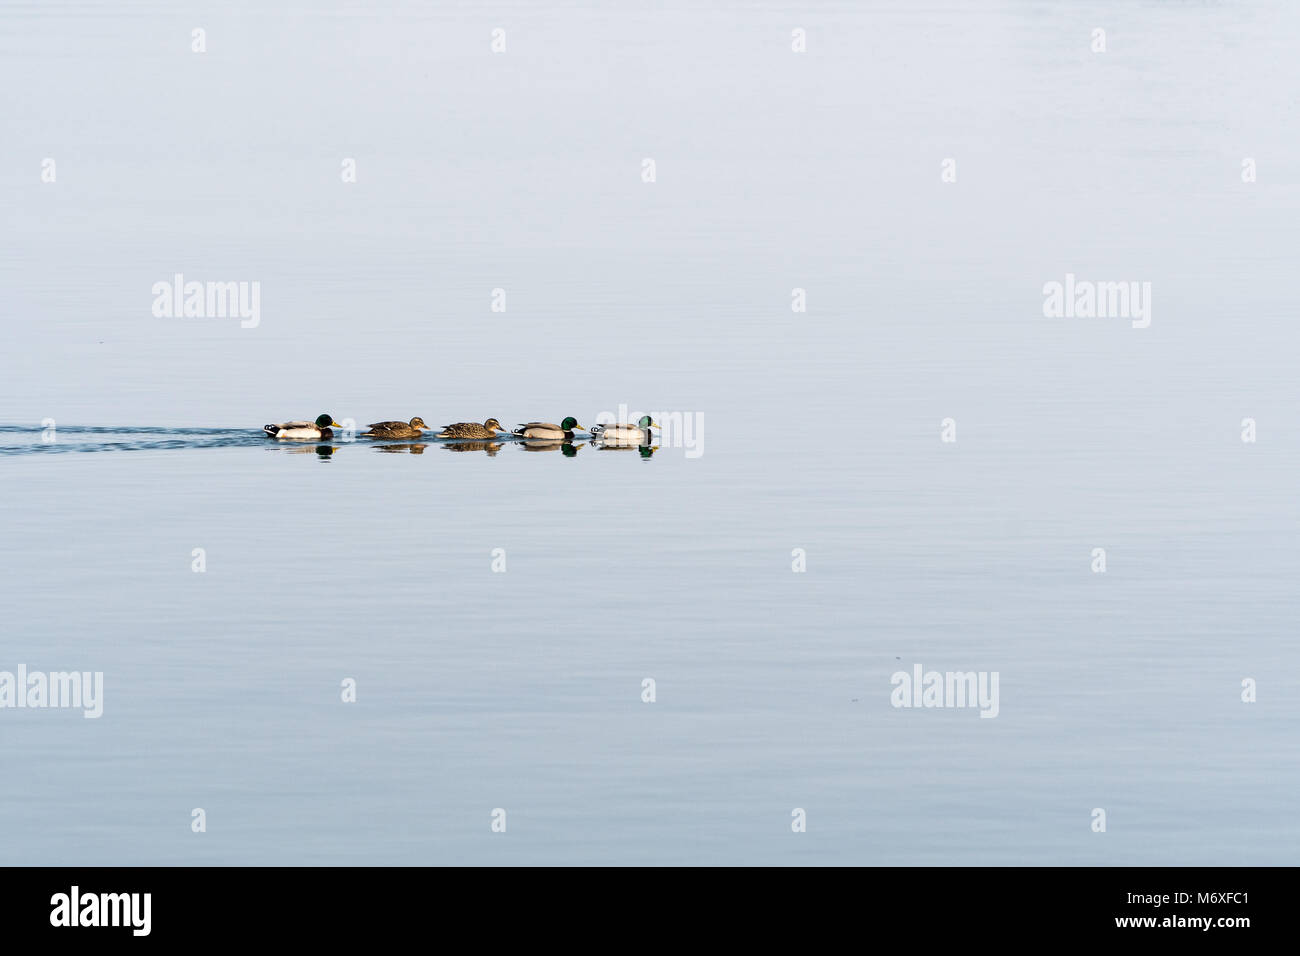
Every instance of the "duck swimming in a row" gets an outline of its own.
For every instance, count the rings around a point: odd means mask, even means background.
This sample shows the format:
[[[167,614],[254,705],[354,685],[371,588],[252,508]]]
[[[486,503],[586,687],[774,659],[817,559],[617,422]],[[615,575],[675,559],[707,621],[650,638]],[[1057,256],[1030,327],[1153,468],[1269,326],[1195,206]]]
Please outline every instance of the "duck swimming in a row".
[[[481,440],[494,438],[499,431],[504,434],[505,430],[496,418],[489,418],[483,424],[473,423],[457,423],[445,426],[442,431],[437,434],[437,438],[472,439]]]
[[[332,427],[343,427],[328,414],[321,414],[314,422],[306,421],[293,421],[280,424],[264,424],[263,429],[269,437],[280,439],[329,439],[333,437]]]
[[[636,442],[640,445],[651,445],[650,428],[659,428],[660,426],[653,422],[650,416],[646,415],[641,417],[636,424],[619,424],[615,423],[594,426],[589,430],[593,438],[611,442]]]
[[[429,428],[419,416],[410,419],[409,423],[400,421],[387,421],[369,424],[368,431],[362,433],[362,437],[369,437],[390,439],[405,438],[421,438],[424,430]]]
[[[560,425],[550,423],[532,422],[520,425],[513,430],[512,434],[525,439],[530,439],[556,441],[573,441],[575,429],[582,430],[583,426],[579,425],[574,417],[570,416],[563,419]]]

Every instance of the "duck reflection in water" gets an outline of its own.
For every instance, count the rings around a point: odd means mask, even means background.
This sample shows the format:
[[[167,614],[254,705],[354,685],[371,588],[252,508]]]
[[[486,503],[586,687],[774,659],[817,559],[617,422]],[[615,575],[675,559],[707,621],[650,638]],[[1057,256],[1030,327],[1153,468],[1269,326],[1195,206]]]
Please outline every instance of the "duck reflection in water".
[[[378,452],[391,453],[401,453],[405,452],[414,455],[418,455],[423,453],[427,445],[418,443],[414,444],[374,445],[374,450]]]
[[[545,452],[559,450],[566,457],[575,457],[579,448],[587,442],[551,441],[524,440],[517,443],[524,451],[533,452]]]
[[[634,440],[626,441],[599,439],[591,442],[593,448],[604,450],[638,450],[642,459],[649,459],[660,446],[643,445]]]
[[[315,454],[318,458],[327,459],[331,457],[336,449],[335,446],[324,444],[317,444],[287,448],[283,449],[286,454],[301,454],[308,455]]]
[[[462,452],[483,451],[489,456],[495,456],[502,447],[500,442],[480,441],[462,441],[453,443],[446,443],[442,445],[447,451]]]

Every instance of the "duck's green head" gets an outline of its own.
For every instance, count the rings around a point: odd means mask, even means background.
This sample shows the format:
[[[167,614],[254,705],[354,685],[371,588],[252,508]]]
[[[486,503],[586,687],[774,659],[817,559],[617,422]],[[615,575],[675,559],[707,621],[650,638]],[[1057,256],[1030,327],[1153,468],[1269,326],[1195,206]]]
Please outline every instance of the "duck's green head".
[[[650,416],[646,415],[641,417],[638,422],[638,427],[644,430],[651,428],[660,428],[660,426],[652,421]]]
[[[417,416],[411,419],[409,423],[412,428],[424,429],[428,428],[423,419]]]
[[[321,414],[315,421],[316,426],[323,429],[330,427],[343,427],[328,414]]]
[[[563,419],[561,424],[561,428],[566,431],[571,431],[576,429],[580,430],[583,428],[574,417],[570,416]]]

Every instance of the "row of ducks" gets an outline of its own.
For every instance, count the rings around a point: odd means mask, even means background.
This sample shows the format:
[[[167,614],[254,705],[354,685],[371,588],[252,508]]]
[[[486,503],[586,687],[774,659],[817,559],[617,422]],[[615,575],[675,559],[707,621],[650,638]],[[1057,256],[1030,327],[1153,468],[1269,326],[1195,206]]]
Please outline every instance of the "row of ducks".
[[[616,450],[637,451],[642,459],[650,459],[660,448],[656,445],[644,445],[637,441],[592,440],[558,441],[524,440],[517,441],[483,440],[427,442],[416,440],[397,443],[379,441],[365,445],[369,450],[393,454],[423,455],[429,447],[440,448],[445,452],[462,453],[484,452],[487,457],[496,457],[501,450],[512,446],[525,452],[560,452],[566,458],[577,457],[579,450],[587,446],[604,451]],[[285,442],[281,444],[295,446],[284,449],[290,453],[314,454],[321,458],[330,458],[341,447],[328,442]],[[354,442],[353,447],[361,444]]]
[[[509,434],[525,439],[556,441],[573,441],[575,431],[587,431],[592,438],[615,442],[632,442],[649,445],[651,437],[650,429],[659,427],[647,414],[634,424],[604,424],[585,429],[571,415],[558,424],[539,422],[524,423],[507,432],[496,418],[490,418],[481,424],[474,422],[456,423],[444,426],[433,437],[444,439],[476,440],[493,439],[499,434]],[[269,437],[280,439],[296,439],[327,440],[333,438],[333,428],[344,428],[330,414],[322,414],[314,421],[297,421],[264,425],[263,429]],[[419,416],[406,421],[389,421],[371,423],[361,437],[385,439],[423,438],[425,432],[433,430]]]

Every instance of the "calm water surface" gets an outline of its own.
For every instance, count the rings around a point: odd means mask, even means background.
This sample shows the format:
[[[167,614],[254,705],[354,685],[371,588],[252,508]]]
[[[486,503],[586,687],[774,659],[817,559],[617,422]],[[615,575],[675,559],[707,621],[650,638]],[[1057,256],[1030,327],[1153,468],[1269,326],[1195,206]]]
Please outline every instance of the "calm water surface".
[[[0,318],[0,669],[103,671],[105,714],[0,709],[0,861],[13,864],[455,863],[1282,864],[1296,861],[1300,429],[1293,269],[1300,204],[1295,6],[1284,3],[889,3],[858,5],[582,5],[128,4],[115,14],[74,4],[11,4],[1,13]],[[498,447],[265,440],[260,425],[292,418],[591,421],[620,406],[703,416],[702,452]],[[920,662],[926,669],[1000,672],[1000,714],[892,708],[890,675]],[[1043,318],[1042,286],[1065,277],[1153,283],[1152,321]],[[180,272],[195,280],[261,282],[261,320],[154,318],[151,286]],[[792,28],[808,30],[808,53],[790,53]],[[207,53],[189,51],[194,26],[207,29]],[[1258,703],[1240,702],[1242,679],[1258,681]],[[1088,50],[1096,26],[1107,28],[1107,53]],[[489,51],[495,26],[507,29],[507,53]],[[357,183],[340,182],[343,158],[357,159]],[[791,312],[791,289],[807,290],[808,312]],[[793,808],[807,810],[808,832],[790,832]],[[945,157],[957,159],[957,183],[939,181]],[[1256,159],[1258,182],[1241,182],[1242,158]],[[489,830],[496,807],[508,811],[508,833]]]

